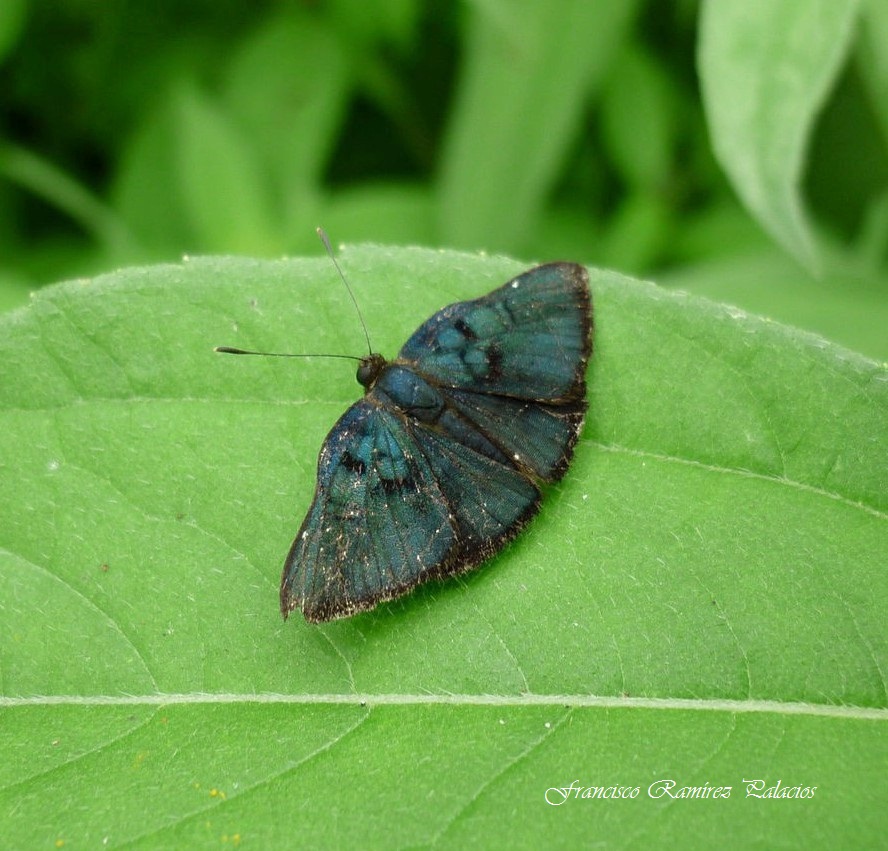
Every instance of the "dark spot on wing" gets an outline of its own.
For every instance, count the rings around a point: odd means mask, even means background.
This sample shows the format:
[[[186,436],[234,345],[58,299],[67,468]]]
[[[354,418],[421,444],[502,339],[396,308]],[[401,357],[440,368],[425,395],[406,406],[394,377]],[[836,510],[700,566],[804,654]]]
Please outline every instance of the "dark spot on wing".
[[[472,341],[477,340],[477,335],[475,332],[461,316],[454,321],[453,325],[467,340]]]
[[[363,475],[366,470],[366,465],[364,461],[347,450],[342,453],[340,459],[340,463],[348,470],[358,475]]]

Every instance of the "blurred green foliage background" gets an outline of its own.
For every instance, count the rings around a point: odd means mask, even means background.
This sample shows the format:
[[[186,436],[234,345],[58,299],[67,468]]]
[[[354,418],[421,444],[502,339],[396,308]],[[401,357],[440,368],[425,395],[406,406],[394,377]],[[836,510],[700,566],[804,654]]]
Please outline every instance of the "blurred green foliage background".
[[[569,259],[654,278],[813,330],[877,358],[888,358],[888,154],[888,4],[862,0],[699,3],[631,0],[466,0],[309,0],[294,2],[73,0],[0,2],[0,309],[25,303],[29,290],[53,281],[199,253],[267,256],[319,253],[314,227],[322,223],[335,242],[372,241],[488,250],[532,260]],[[742,120],[743,92],[761,84],[761,65],[771,62],[775,70],[772,111]],[[775,150],[774,180],[759,192],[744,156],[764,163]],[[799,98],[784,93],[780,75],[787,66],[805,83],[819,75]]]

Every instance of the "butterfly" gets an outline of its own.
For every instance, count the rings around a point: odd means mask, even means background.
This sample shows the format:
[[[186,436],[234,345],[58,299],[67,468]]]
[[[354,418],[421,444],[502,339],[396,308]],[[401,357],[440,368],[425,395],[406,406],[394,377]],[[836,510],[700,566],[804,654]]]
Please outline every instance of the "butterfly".
[[[592,305],[587,271],[580,264],[552,263],[531,268],[482,298],[451,304],[434,314],[416,330],[393,361],[373,352],[360,360],[356,376],[365,396],[349,408],[331,429],[320,451],[315,496],[286,559],[280,587],[280,607],[284,618],[299,608],[308,622],[323,622],[353,615],[405,594],[426,581],[458,575],[484,562],[515,537],[540,508],[541,486],[560,480],[568,466],[587,411],[585,372],[592,349]]]

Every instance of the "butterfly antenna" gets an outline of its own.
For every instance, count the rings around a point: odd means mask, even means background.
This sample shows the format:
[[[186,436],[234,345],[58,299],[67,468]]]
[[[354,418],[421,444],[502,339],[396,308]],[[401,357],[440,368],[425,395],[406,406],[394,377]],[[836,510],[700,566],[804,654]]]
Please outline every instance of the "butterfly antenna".
[[[362,359],[355,356],[339,354],[318,354],[284,353],[268,352],[249,350],[244,350],[239,348],[224,346],[215,346],[213,352],[241,355],[271,356],[276,357],[301,358],[310,358],[314,357],[335,358],[347,359],[361,361]]]
[[[337,261],[326,233],[321,227],[316,227],[316,233],[321,240],[343,283],[354,305],[364,332],[369,354],[373,353],[368,331],[362,314],[352,290],[345,277]]]

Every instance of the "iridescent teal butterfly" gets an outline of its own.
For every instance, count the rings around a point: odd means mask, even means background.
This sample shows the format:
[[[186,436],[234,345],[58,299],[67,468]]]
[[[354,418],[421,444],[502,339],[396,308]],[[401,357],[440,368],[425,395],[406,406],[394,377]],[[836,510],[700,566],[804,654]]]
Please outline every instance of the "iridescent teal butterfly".
[[[519,532],[540,508],[541,485],[558,481],[567,469],[587,410],[585,372],[591,352],[592,310],[587,271],[575,263],[552,263],[530,269],[484,297],[444,307],[420,326],[392,362],[373,352],[360,360],[356,378],[364,388],[365,397],[350,407],[329,432],[320,453],[315,497],[285,561],[279,599],[284,618],[298,608],[309,622],[321,622],[352,615],[409,592],[420,583],[461,574],[492,556]]]

